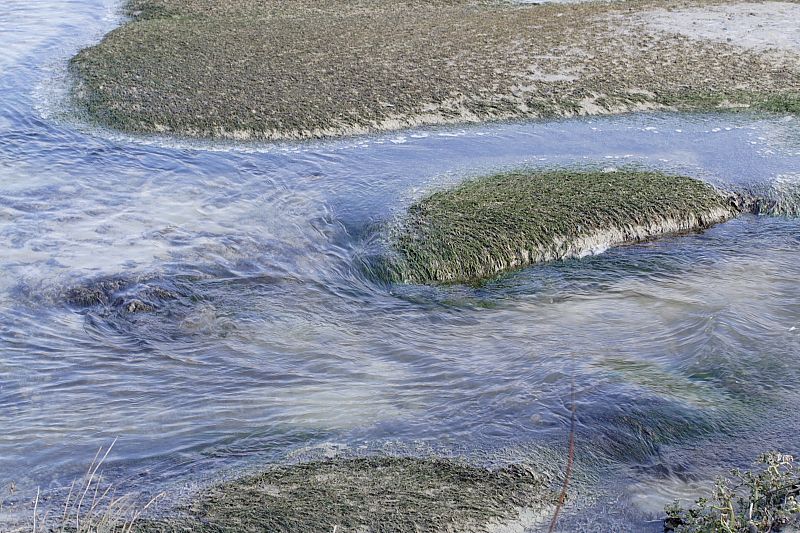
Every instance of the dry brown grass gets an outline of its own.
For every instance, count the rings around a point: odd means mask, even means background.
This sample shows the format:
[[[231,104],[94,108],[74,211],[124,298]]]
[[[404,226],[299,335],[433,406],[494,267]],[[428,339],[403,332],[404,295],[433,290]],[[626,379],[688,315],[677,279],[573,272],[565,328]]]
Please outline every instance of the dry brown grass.
[[[41,499],[43,495],[39,489],[32,504],[31,527],[18,529],[15,533],[29,532],[38,533],[131,533],[136,523],[147,509],[164,496],[163,492],[143,503],[137,495],[132,493],[118,494],[113,484],[107,482],[103,475],[103,466],[114,446],[116,440],[107,447],[99,449],[82,478],[72,482],[63,504],[55,507]],[[57,497],[51,501],[60,501]]]

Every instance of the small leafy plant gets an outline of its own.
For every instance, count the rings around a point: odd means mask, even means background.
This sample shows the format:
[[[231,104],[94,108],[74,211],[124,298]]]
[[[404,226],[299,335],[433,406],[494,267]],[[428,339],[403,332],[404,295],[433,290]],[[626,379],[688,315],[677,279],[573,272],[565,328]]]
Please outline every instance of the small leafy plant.
[[[777,532],[789,526],[797,526],[800,521],[800,470],[795,468],[793,456],[775,452],[760,455],[755,468],[749,471],[731,470],[731,477],[717,479],[710,497],[698,499],[693,507],[685,509],[676,501],[665,509],[668,516],[665,522],[665,531],[679,533],[744,533]]]

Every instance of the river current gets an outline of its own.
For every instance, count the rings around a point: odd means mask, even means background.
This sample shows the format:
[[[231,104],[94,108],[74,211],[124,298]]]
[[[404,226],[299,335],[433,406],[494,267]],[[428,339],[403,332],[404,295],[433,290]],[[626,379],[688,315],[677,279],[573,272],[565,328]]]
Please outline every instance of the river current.
[[[425,192],[477,175],[510,168],[582,166],[609,168],[631,165],[684,173],[726,186],[800,183],[800,119],[785,115],[659,113],[414,130],[334,141],[263,145],[199,142],[153,137],[132,137],[87,126],[66,105],[67,59],[121,22],[116,3],[105,0],[4,0],[0,8],[0,325],[0,492],[13,481],[19,498],[65,486],[83,473],[97,448],[118,439],[107,463],[110,472],[140,489],[179,492],[192,483],[319,449],[427,451],[482,459],[523,455],[530,449],[566,450],[573,390],[576,404],[578,461],[588,471],[586,508],[571,508],[562,526],[567,530],[644,529],[674,497],[692,499],[727,467],[748,465],[761,451],[800,452],[796,436],[800,427],[800,221],[791,218],[745,216],[705,232],[608,250],[591,257],[532,267],[476,288],[395,286],[370,278],[365,267],[387,225]],[[149,312],[128,313],[128,304],[140,301],[153,305]],[[98,301],[80,301],[81,290],[100,294]]]

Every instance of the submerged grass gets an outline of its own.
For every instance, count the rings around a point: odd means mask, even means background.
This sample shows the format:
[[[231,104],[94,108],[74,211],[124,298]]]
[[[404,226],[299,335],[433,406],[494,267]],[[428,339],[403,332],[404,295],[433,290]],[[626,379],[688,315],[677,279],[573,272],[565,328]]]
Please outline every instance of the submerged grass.
[[[406,217],[391,233],[390,240],[395,252],[385,264],[386,274],[391,281],[418,283],[478,283],[502,273],[540,262],[584,256],[614,245],[644,241],[661,235],[699,230],[733,217],[739,212],[724,195],[708,184],[691,178],[637,170],[621,170],[612,172],[559,170],[540,172],[512,172],[471,180],[451,190],[437,192],[412,205]]]
[[[754,185],[742,190],[734,191],[731,197],[740,211],[761,215],[784,217],[800,217],[800,181],[792,177],[780,177],[771,183]]]
[[[142,533],[182,531],[223,532],[379,531],[384,532],[431,531],[487,531],[490,525],[518,519],[520,509],[546,510],[554,503],[555,497],[547,487],[547,480],[525,468],[512,466],[494,470],[477,467],[456,461],[434,458],[386,457],[367,457],[350,459],[335,459],[271,468],[260,474],[214,486],[201,495],[187,510],[187,517],[171,520],[140,522],[132,530]]]

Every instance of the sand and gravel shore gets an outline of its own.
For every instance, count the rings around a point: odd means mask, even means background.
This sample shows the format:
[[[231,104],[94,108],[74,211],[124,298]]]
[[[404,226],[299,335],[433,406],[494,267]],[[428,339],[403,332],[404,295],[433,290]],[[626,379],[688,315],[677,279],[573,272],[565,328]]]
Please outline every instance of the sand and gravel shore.
[[[81,107],[100,124],[127,131],[169,133],[183,136],[240,139],[299,139],[383,131],[411,126],[537,117],[554,117],[667,108],[697,110],[746,107],[798,112],[800,105],[800,2],[751,2],[671,0],[640,0],[537,5],[473,0],[132,0],[128,5],[130,21],[72,59],[77,81],[75,93]]]

